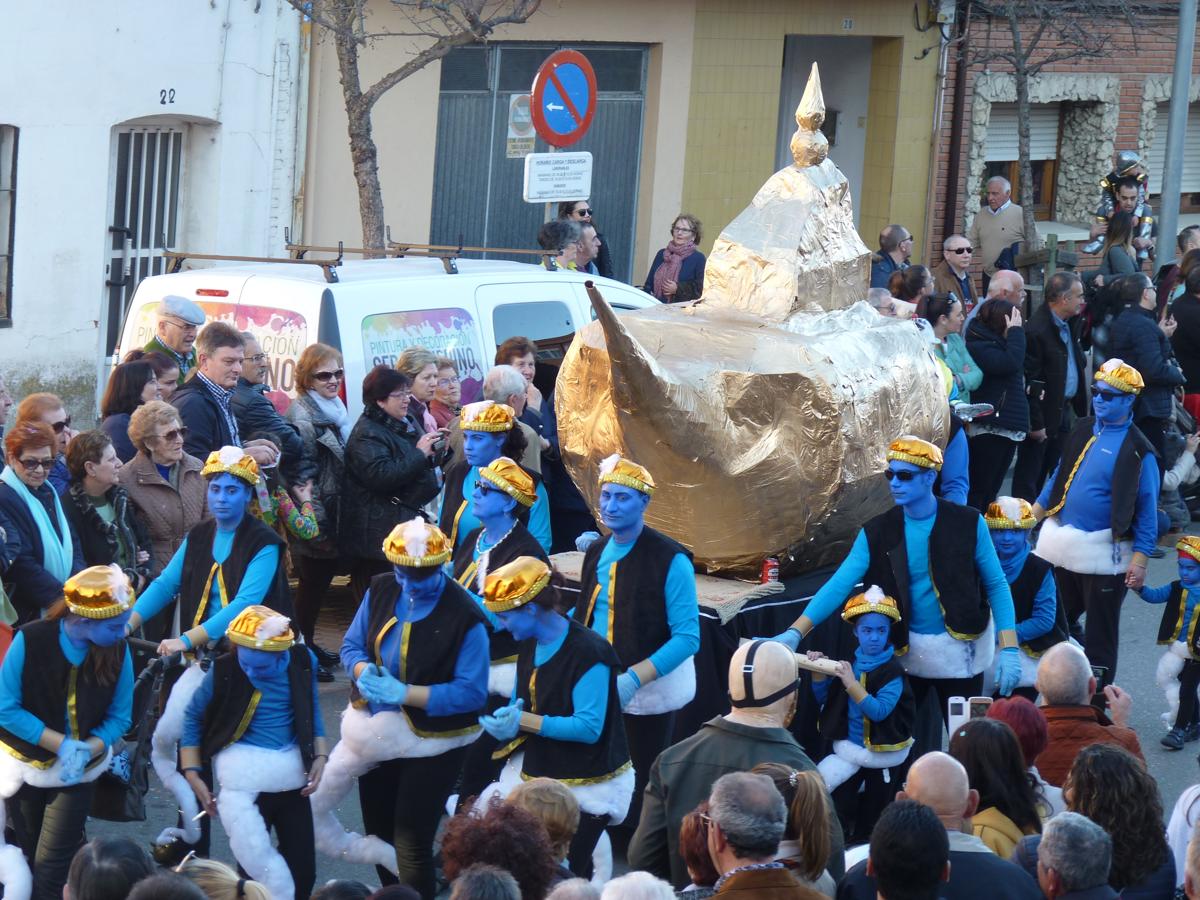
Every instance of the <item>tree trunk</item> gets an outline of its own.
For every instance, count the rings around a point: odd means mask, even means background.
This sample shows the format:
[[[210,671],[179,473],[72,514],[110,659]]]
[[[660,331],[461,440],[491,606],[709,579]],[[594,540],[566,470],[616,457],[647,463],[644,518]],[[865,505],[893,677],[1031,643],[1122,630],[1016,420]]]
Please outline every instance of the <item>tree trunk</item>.
[[[378,170],[377,149],[372,135],[371,106],[365,99],[360,85],[358,63],[358,46],[351,35],[350,28],[335,34],[336,49],[347,117],[348,134],[354,175],[358,192],[363,248],[381,251],[385,249],[384,208]]]
[[[1034,48],[1026,49],[1023,45],[1018,9],[1010,2],[1009,7],[1009,24],[1013,45],[1013,70],[1017,99],[1018,135],[1018,170],[1019,186],[1018,199],[1023,211],[1023,222],[1026,239],[1023,250],[1030,251],[1039,249],[1041,245],[1034,219],[1030,128],[1031,106],[1029,94],[1029,83],[1030,75],[1027,63]]]

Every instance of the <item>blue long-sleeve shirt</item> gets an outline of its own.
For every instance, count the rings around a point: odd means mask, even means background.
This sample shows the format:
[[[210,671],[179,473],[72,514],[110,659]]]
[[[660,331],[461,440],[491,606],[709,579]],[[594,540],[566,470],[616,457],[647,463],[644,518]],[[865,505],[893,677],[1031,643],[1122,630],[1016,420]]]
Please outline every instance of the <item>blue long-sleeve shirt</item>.
[[[1030,617],[1016,623],[1016,631],[1019,644],[1024,644],[1049,632],[1054,625],[1057,607],[1057,592],[1052,570],[1047,572],[1034,598],[1032,611]],[[1010,585],[1018,578],[1032,549],[1027,543],[1018,554],[1008,560],[1000,559],[1001,566]]]
[[[905,512],[905,536],[909,575],[909,590],[912,606],[909,630],[921,634],[936,634],[945,631],[944,619],[931,581],[928,557],[929,541],[936,515],[921,519],[911,517]],[[1015,616],[1008,582],[1001,567],[985,523],[980,515],[978,519],[974,561],[984,592],[990,606],[997,633],[1014,628]],[[847,558],[811,600],[804,613],[816,626],[841,606],[866,574],[870,558],[865,532],[860,530]]]
[[[430,716],[444,716],[478,710],[485,706],[490,658],[487,631],[481,622],[469,629],[458,652],[453,680],[429,686],[429,697],[425,707]],[[394,608],[397,625],[386,632],[380,645],[380,654],[384,668],[398,679],[400,670],[400,637],[405,623],[419,621],[427,617],[436,606],[437,598],[411,600],[401,595]],[[368,590],[344,638],[341,650],[341,660],[346,671],[353,677],[355,667],[359,662],[375,663],[374,653],[368,643],[370,596]],[[396,705],[369,703],[371,714],[386,710],[398,710]]]
[[[1129,422],[1119,425],[1102,425],[1098,420],[1093,427],[1095,440],[1085,453],[1065,498],[1065,503],[1055,515],[1060,524],[1072,526],[1087,533],[1111,528],[1111,489],[1116,459],[1130,427]],[[1157,499],[1159,491],[1159,471],[1155,455],[1147,452],[1141,463],[1133,523],[1133,550],[1149,555],[1155,548],[1157,537]],[[1037,502],[1044,509],[1049,509],[1051,495],[1062,461],[1047,480]]]
[[[530,532],[548,554],[550,551],[552,539],[549,512],[549,499],[544,483],[539,482],[536,488],[537,499],[530,509],[527,527]],[[466,504],[458,521],[456,547],[461,544],[465,536],[482,524],[474,514],[473,499],[473,487],[477,479],[479,468],[471,465],[464,476],[463,489],[463,498]],[[444,492],[439,501],[439,517],[440,515],[440,503],[444,502]]]
[[[543,716],[539,734],[550,739],[592,744],[599,740],[603,729],[608,700],[608,669],[603,663],[597,663],[583,674],[572,690],[573,716]],[[536,643],[534,662],[536,668],[545,664],[561,649],[567,634],[566,630],[559,638],[546,644]],[[517,700],[517,686],[513,687],[512,702]]]
[[[672,671],[698,651],[700,644],[698,606],[693,565],[684,554],[676,554],[669,566],[664,588],[667,622],[671,637],[648,658],[660,677]],[[595,600],[592,629],[607,639],[607,629],[609,594],[609,578],[612,564],[624,559],[637,541],[621,544],[614,540],[609,540],[600,555],[597,565],[597,579],[600,589]]]
[[[864,746],[863,717],[875,723],[886,719],[896,707],[903,693],[903,679],[898,677],[885,683],[874,695],[868,693],[860,702],[848,695],[848,727],[847,740],[859,746]],[[851,667],[855,675],[861,682],[863,674],[872,671],[893,657],[894,649],[889,645],[886,652],[876,659],[865,662],[859,650]],[[812,681],[813,692],[822,707],[827,699],[830,686],[830,678]]]
[[[213,578],[207,616],[201,624],[212,641],[223,636],[230,622],[246,607],[262,603],[273,582],[279,561],[279,549],[275,546],[265,546],[251,560],[235,595],[226,607],[222,605],[218,580]],[[134,611],[146,622],[163,610],[177,594],[181,583],[183,566],[189,539],[185,539],[169,563],[135,603]],[[218,529],[214,533],[213,561],[223,564],[230,552],[235,532]],[[191,626],[191,622],[183,622],[180,627],[186,632]]]
[[[113,699],[103,720],[89,735],[77,735],[72,733],[68,711],[64,709],[61,723],[45,723],[23,707],[22,675],[26,660],[24,636],[18,631],[0,667],[0,726],[17,737],[31,744],[37,744],[47,726],[75,740],[85,740],[89,737],[97,737],[108,747],[128,731],[132,721],[133,668],[130,653],[126,648]],[[78,648],[67,636],[64,623],[59,623],[59,647],[73,667],[83,663],[88,651],[88,647]]]
[[[251,684],[262,694],[250,722],[238,742],[267,749],[283,749],[293,746],[297,740],[288,672],[286,667],[279,672],[266,677],[250,677]],[[214,671],[210,668],[186,708],[181,745],[187,747],[199,747],[202,743],[204,715],[213,697],[214,685]],[[322,738],[325,733],[319,700],[316,676],[316,659],[310,650],[312,671],[313,735]]]
[[[966,505],[969,488],[969,455],[967,438],[965,429],[961,429],[947,445],[943,456],[944,460],[941,472],[940,495],[942,499],[962,505]]]
[[[1179,634],[1176,640],[1187,641],[1192,622],[1197,604],[1200,603],[1200,590],[1193,591],[1185,586],[1183,615]],[[1154,604],[1162,604],[1167,602],[1172,590],[1180,582],[1174,581],[1158,587],[1143,587],[1138,593],[1144,601]]]

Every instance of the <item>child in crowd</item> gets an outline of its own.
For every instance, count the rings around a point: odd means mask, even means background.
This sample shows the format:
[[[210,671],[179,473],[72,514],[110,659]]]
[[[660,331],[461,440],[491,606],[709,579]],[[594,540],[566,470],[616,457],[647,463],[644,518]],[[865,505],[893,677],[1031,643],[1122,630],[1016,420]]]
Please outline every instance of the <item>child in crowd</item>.
[[[1137,592],[1146,602],[1165,605],[1157,642],[1168,647],[1158,664],[1155,680],[1166,696],[1169,708],[1162,718],[1172,728],[1161,740],[1162,745],[1172,750],[1181,750],[1184,743],[1200,739],[1197,691],[1200,686],[1200,638],[1197,634],[1196,604],[1200,597],[1200,538],[1186,535],[1177,542],[1179,579],[1158,587],[1144,587]]]

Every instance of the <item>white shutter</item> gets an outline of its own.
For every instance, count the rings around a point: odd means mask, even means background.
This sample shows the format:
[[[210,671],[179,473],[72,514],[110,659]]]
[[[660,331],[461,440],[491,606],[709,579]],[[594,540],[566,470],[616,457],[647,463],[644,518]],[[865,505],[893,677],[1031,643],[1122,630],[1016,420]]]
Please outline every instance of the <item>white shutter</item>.
[[[1018,124],[1016,104],[1000,103],[991,105],[985,152],[985,161],[1014,161],[1018,159]],[[1030,126],[1030,160],[1056,160],[1059,130],[1059,104],[1036,104],[1031,107]]]
[[[1189,106],[1187,126],[1185,133],[1181,188],[1182,193],[1200,192],[1200,104],[1193,103]],[[1150,183],[1150,189],[1153,194],[1161,194],[1164,182],[1165,153],[1168,123],[1169,104],[1158,104],[1154,140],[1147,155]]]

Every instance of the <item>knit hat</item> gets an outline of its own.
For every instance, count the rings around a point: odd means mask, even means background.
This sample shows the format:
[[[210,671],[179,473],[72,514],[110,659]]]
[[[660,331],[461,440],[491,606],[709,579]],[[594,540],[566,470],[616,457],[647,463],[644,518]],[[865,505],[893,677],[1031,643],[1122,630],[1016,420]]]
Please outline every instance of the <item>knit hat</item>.
[[[1031,505],[1023,499],[1004,496],[989,505],[984,516],[985,522],[989,529],[996,530],[1029,530],[1034,528],[1037,524]]]
[[[878,613],[894,621],[900,621],[901,617],[896,601],[885,594],[879,586],[871,585],[866,591],[850,598],[845,604],[841,616],[844,621],[850,622],[860,616],[870,613]]]
[[[891,442],[886,459],[905,462],[925,468],[941,471],[943,462],[943,453],[936,445],[911,435],[905,435]]]
[[[89,566],[68,579],[63,586],[63,595],[70,612],[83,618],[100,620],[117,617],[133,607],[135,598],[129,579],[118,565]]]
[[[524,507],[532,507],[537,499],[533,478],[511,459],[501,456],[477,472],[479,476],[512,497]]]
[[[511,611],[527,604],[540,594],[550,582],[551,570],[545,562],[533,557],[521,556],[489,573],[484,584],[484,604],[487,610],[495,614]]]
[[[244,481],[253,487],[258,483],[259,473],[257,462],[240,448],[232,446],[226,446],[209,454],[201,473],[206,479],[221,474],[230,474]]]
[[[648,495],[653,495],[655,484],[653,479],[648,470],[633,461],[622,458],[619,454],[613,454],[602,461],[599,468],[600,472],[599,484],[612,483],[632,488]]]
[[[485,400],[465,405],[460,414],[461,429],[465,431],[497,432],[509,431],[514,427],[515,413],[510,406],[489,400]]]
[[[1103,363],[1094,375],[1094,380],[1104,382],[1124,393],[1139,394],[1145,385],[1143,377],[1136,369],[1117,358],[1112,358]]]
[[[246,608],[235,617],[227,628],[226,635],[231,643],[252,649],[271,651],[286,651],[295,644],[295,635],[290,626],[290,620],[276,611],[264,605],[253,605]]]
[[[453,549],[446,535],[437,527],[418,517],[395,526],[383,543],[383,550],[387,559],[396,565],[427,568],[439,566],[449,560]]]

